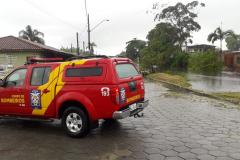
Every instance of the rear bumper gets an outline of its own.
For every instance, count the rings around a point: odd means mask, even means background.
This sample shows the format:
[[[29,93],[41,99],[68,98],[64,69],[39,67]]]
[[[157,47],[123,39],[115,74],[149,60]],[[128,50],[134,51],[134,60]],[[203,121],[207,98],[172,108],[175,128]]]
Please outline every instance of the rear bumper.
[[[140,102],[136,103],[136,109],[132,110],[129,108],[126,109],[121,111],[115,111],[113,114],[113,119],[123,119],[127,117],[130,117],[144,110],[149,104],[149,100],[147,100]]]

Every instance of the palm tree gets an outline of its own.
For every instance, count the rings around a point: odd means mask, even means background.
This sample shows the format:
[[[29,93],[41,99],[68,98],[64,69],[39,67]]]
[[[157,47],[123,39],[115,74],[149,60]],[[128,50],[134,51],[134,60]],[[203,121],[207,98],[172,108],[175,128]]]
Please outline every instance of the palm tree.
[[[231,30],[224,31],[219,27],[217,28],[216,28],[214,32],[209,34],[207,39],[208,41],[213,43],[218,40],[220,40],[220,50],[222,53],[222,43],[223,39],[225,39],[230,36],[234,36],[235,35],[233,31]]]
[[[31,26],[29,25],[27,25],[25,30],[21,30],[19,33],[19,37],[24,39],[32,41],[32,42],[36,42],[41,44],[45,44],[44,38],[43,40],[44,35],[43,33],[35,29],[33,30]]]

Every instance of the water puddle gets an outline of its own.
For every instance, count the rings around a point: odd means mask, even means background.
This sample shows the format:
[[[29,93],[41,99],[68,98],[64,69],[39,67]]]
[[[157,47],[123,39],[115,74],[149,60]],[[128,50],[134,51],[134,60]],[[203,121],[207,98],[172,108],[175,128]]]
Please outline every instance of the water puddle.
[[[219,75],[215,76],[210,76],[195,74],[188,73],[186,74],[190,84],[191,84],[193,89],[200,90],[206,92],[240,92],[240,75],[239,73],[231,72],[223,72]]]

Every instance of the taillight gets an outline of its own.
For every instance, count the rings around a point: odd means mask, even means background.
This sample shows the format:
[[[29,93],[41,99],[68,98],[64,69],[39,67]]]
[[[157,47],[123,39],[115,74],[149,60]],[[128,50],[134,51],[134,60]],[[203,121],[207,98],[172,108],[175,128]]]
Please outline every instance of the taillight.
[[[120,99],[119,88],[113,88],[113,90],[111,92],[112,101],[116,104],[119,105],[120,103]]]
[[[145,89],[144,82],[141,82],[141,89],[144,90]]]
[[[116,104],[119,104],[120,100],[120,95],[119,97],[120,93],[119,95],[119,89],[117,88],[115,89],[116,99]]]

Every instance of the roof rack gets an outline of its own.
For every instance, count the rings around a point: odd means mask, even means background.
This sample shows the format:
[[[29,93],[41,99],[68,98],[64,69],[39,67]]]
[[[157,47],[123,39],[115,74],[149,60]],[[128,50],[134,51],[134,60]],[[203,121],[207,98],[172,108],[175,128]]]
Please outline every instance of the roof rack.
[[[85,59],[98,58],[110,58],[108,56],[104,55],[92,55],[90,56],[76,56],[68,58],[66,61],[69,61],[79,59]]]

